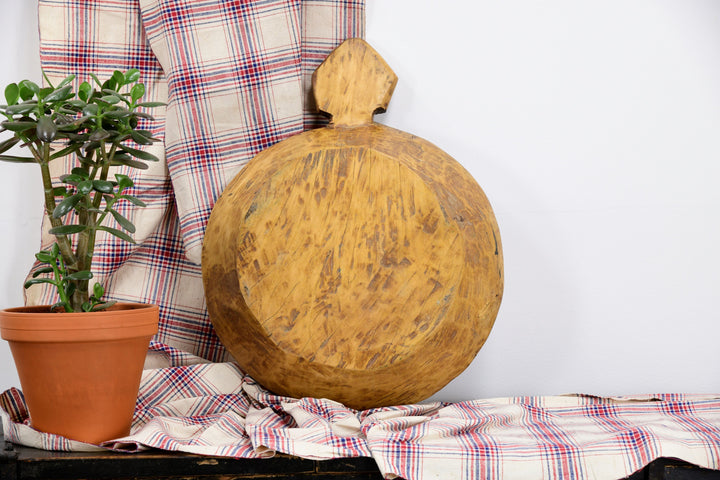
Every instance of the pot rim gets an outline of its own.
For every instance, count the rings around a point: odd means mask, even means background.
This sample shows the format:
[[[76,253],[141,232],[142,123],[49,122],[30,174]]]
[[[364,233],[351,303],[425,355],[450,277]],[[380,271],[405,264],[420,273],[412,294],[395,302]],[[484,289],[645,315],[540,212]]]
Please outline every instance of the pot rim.
[[[151,336],[158,332],[159,309],[158,305],[134,303],[118,303],[109,309],[96,312],[78,312],[68,313],[50,312],[50,305],[18,307],[0,310],[0,336],[4,339],[10,341],[43,342],[76,342],[133,338],[140,336]]]

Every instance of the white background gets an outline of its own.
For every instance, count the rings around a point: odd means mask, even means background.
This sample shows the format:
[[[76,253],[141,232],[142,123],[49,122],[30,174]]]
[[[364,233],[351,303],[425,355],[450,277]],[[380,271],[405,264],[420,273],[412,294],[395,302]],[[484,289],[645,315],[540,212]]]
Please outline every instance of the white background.
[[[500,227],[505,257],[505,296],[495,327],[473,364],[434,398],[452,401],[480,397],[581,392],[605,395],[668,392],[720,393],[720,3],[716,0],[545,0],[446,2],[407,0],[367,0],[367,40],[381,53],[400,78],[388,111],[377,120],[428,139],[458,160],[474,175],[493,205]],[[32,167],[3,164],[0,194],[0,308],[22,303],[21,284],[38,244],[40,209],[36,172]],[[0,85],[27,77],[39,81],[35,3],[0,0],[4,18]],[[0,344],[0,389],[18,384],[6,343]]]

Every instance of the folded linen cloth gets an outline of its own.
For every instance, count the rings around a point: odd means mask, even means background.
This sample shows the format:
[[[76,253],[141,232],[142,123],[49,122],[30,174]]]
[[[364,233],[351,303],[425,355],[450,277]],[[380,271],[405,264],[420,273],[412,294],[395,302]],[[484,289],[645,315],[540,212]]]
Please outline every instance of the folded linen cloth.
[[[447,479],[537,479],[577,478],[616,479],[632,474],[658,457],[674,457],[706,468],[720,469],[720,395],[667,394],[609,398],[579,395],[495,398],[447,404],[433,403],[355,411],[331,400],[310,398],[295,399],[273,395],[241,372],[235,363],[207,363],[203,360],[183,353],[172,356],[188,364],[145,370],[130,436],[103,443],[102,448],[121,451],[135,451],[151,447],[199,454],[243,458],[263,458],[278,452],[314,459],[372,456],[385,478],[401,477],[408,480]],[[13,388],[0,395],[0,412],[6,437],[11,442],[52,450],[84,450],[101,448],[32,430],[21,393]],[[165,347],[154,345],[155,353],[166,354]]]

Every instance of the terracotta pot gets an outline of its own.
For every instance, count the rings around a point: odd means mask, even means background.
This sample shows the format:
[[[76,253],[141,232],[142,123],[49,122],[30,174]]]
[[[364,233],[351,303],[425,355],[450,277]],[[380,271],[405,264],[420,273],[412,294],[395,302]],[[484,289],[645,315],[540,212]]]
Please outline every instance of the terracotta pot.
[[[30,415],[31,424],[35,429],[94,444],[124,436],[129,433],[143,367],[150,339],[158,330],[158,306],[128,303],[118,304],[105,311],[86,313],[52,313],[47,306],[20,307],[0,311],[0,335],[9,342]]]

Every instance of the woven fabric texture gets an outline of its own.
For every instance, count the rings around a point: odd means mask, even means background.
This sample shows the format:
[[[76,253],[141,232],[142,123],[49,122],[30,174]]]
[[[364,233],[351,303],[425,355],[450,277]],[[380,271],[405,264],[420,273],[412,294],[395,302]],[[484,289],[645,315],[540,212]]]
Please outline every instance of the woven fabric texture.
[[[674,457],[708,468],[720,469],[720,396],[683,395],[649,395],[637,397],[604,398],[582,395],[498,398],[448,404],[432,403],[357,411],[325,399],[280,397],[269,393],[231,363],[204,363],[200,358],[185,357],[191,365],[144,371],[131,436],[104,443],[102,447],[122,451],[137,451],[150,447],[201,454],[261,459],[279,452],[314,459],[373,456],[385,478],[401,477],[408,480],[445,479],[549,479],[570,478],[617,479],[630,475],[658,457]],[[0,396],[0,412],[6,437],[13,442],[54,450],[90,450],[99,448],[31,429],[21,393],[13,388]]]

